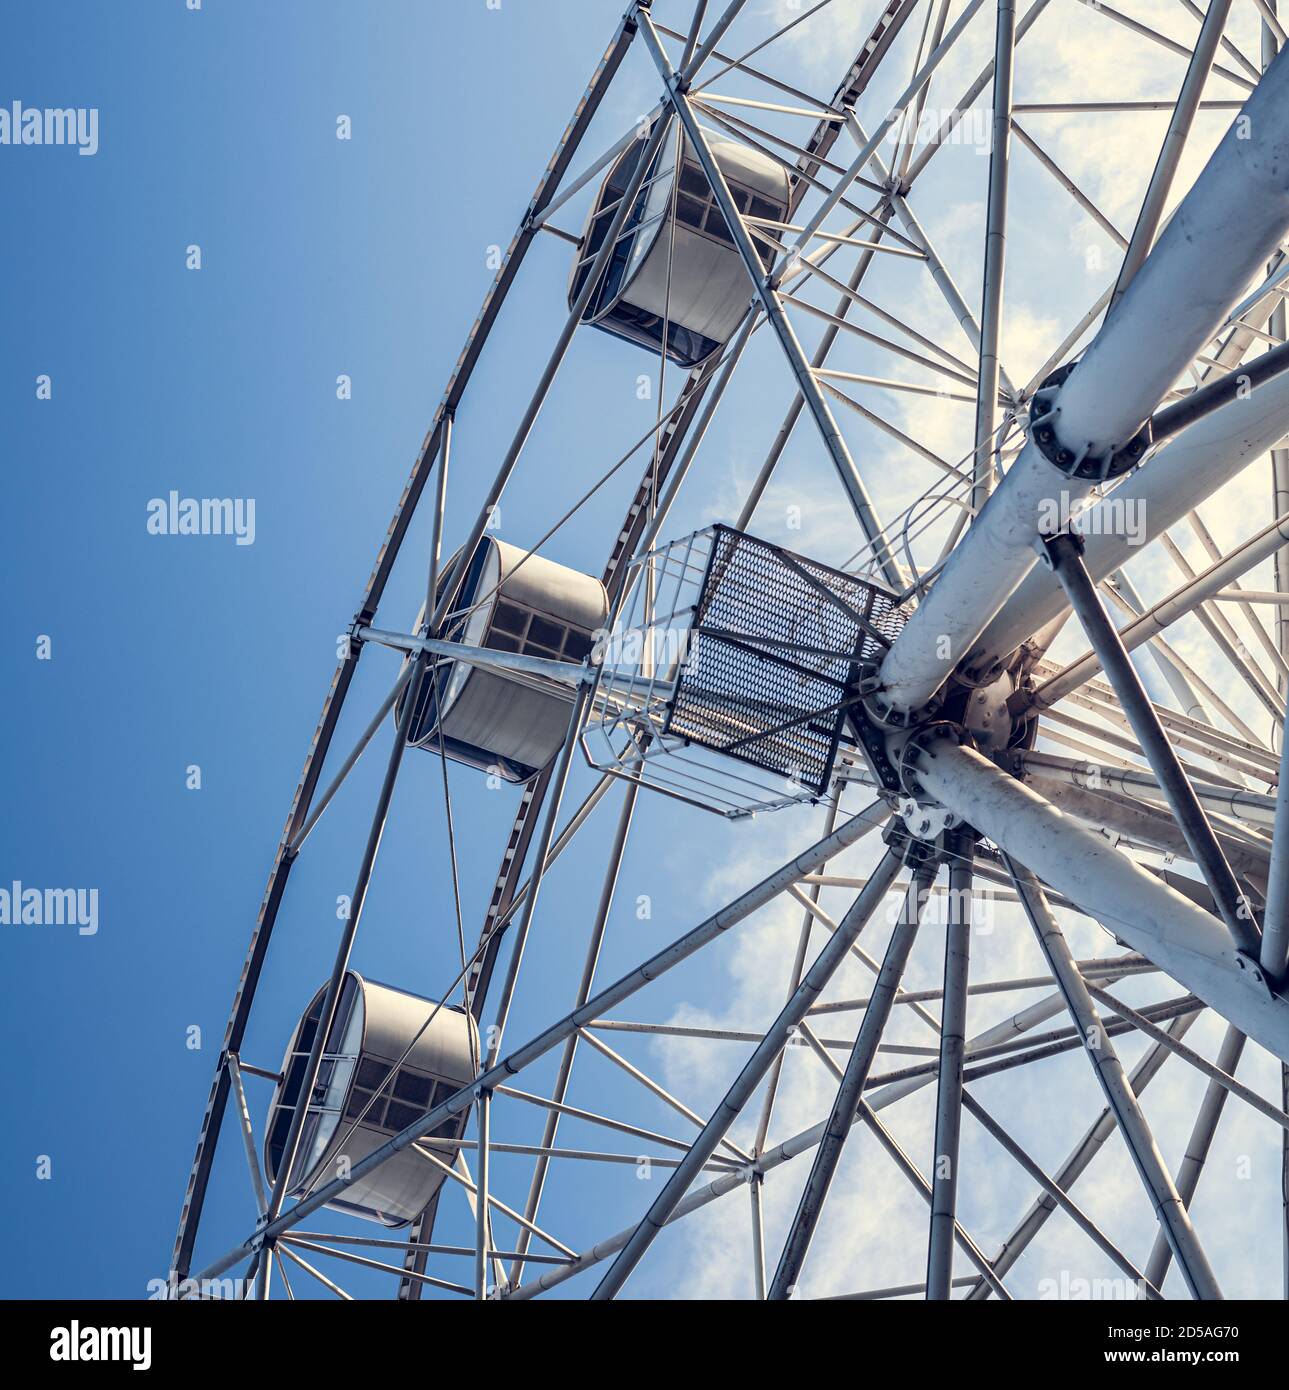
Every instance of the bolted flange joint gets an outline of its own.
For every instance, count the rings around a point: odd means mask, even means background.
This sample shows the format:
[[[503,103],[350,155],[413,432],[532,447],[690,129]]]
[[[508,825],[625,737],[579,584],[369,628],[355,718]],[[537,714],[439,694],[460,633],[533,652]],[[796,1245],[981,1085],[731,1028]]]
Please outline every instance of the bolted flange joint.
[[[927,751],[927,745],[933,740],[945,738],[960,746],[972,744],[970,737],[961,726],[947,721],[931,721],[917,729],[905,742],[900,752],[899,771],[901,786],[908,796],[921,800],[927,795],[918,776],[918,766],[922,758],[932,756]]]
[[[863,698],[864,712],[873,723],[888,729],[900,729],[909,728],[935,716],[943,702],[942,694],[937,692],[926,705],[916,709],[902,708],[892,705],[886,697],[880,683],[880,675],[875,672],[858,683],[858,689]]]
[[[1033,396],[1030,413],[1030,437],[1048,462],[1069,478],[1103,482],[1120,477],[1142,462],[1153,443],[1151,423],[1148,419],[1132,438],[1114,452],[1102,455],[1092,455],[1085,446],[1076,451],[1061,443],[1056,427],[1060,417],[1059,390],[1078,363],[1069,363],[1053,372]]]

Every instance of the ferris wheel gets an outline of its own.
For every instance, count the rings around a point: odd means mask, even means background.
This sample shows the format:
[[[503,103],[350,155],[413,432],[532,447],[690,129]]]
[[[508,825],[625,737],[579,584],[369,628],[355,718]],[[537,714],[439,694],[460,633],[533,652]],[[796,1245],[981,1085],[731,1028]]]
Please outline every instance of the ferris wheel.
[[[550,1294],[968,1299],[1081,1296],[1072,1285],[1102,1281],[1133,1298],[1289,1295],[1289,791],[1281,755],[1289,660],[1289,64],[1273,0],[1110,6],[1095,0],[827,0],[793,7],[634,0],[618,23],[526,208],[450,377],[359,603],[278,844],[210,1090],[171,1262],[172,1295],[199,1298],[236,1277],[239,1296],[529,1299]],[[298,1014],[268,1021],[282,1058],[243,1055],[262,970],[315,827],[382,747],[386,763],[328,978],[298,972]],[[590,489],[550,472],[551,516],[529,534],[495,522],[553,384],[602,353],[633,355],[657,383],[656,416],[645,433],[627,428]],[[414,810],[452,868],[431,905],[451,953],[437,978],[381,982],[364,973],[367,936],[395,929],[364,910],[401,770],[429,758],[443,796]],[[566,315],[548,327],[549,357],[487,407],[515,424],[480,507],[455,517],[446,506],[455,430],[505,304],[544,241],[567,253]],[[622,866],[634,836],[702,825],[737,865],[669,888],[685,929],[659,938],[621,912]],[[771,499],[795,457],[828,471],[830,552],[785,527]],[[596,570],[564,547],[565,523],[612,481],[639,480]],[[1107,210],[1070,165],[1114,158],[1105,124],[1149,152],[1148,177]],[[759,450],[732,506],[695,516],[724,462],[710,446],[725,409]],[[211,1229],[207,1196],[220,1152],[244,1169],[242,1226]],[[389,669],[349,742],[336,732],[360,662]],[[480,923],[461,910],[481,893],[457,875],[465,844],[498,860]],[[1023,337],[1008,309],[1017,275],[1051,308]],[[614,130],[613,93],[645,79],[654,107]],[[420,612],[381,606],[396,567],[415,573]],[[574,864],[577,892],[552,921],[545,881]],[[459,813],[468,778],[489,782],[488,815]],[[852,42],[827,80],[811,79],[841,33]],[[1130,82],[1119,44],[1138,54],[1155,90]],[[1221,1145],[1233,1133],[1248,1171],[1235,1175]],[[428,510],[429,545],[404,543]]]

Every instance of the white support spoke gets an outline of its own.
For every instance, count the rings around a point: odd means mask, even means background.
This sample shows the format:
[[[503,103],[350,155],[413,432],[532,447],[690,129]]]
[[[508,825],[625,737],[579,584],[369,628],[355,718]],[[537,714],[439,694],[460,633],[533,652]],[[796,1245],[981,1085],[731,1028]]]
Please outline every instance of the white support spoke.
[[[1138,1171],[1153,1201],[1161,1227],[1195,1299],[1216,1299],[1222,1295],[1192,1226],[1184,1204],[1164,1164],[1128,1078],[1106,1033],[1059,927],[1046,904],[1040,886],[1029,871],[1009,860],[1008,865],[1049,965],[1059,980],[1072,1018],[1083,1035],[1089,1057]]]
[[[818,0],[786,21],[748,0],[680,0],[677,11],[626,0],[627,10],[526,209],[438,407],[358,608],[283,834],[230,1017],[175,1243],[176,1297],[196,1249],[225,1250],[195,1278],[281,1298],[351,1295],[324,1272],[336,1259],[401,1299],[529,1300],[565,1288],[601,1300],[658,1289],[768,1298],[1028,1297],[1067,1215],[1089,1258],[1157,1300],[1174,1259],[1196,1297],[1235,1283],[1227,1251],[1210,1268],[1186,1207],[1219,1199],[1215,1139],[1227,1101],[1289,1171],[1289,447],[1288,67],[1275,0],[1181,0],[1160,19],[1086,0],[1041,25],[1069,81],[1023,102],[1025,49],[1050,0],[940,0],[881,0],[832,84],[816,65],[850,0]],[[250,1009],[293,861],[353,830],[345,781],[391,719],[398,728],[331,971],[279,1067],[241,1062],[282,1030]],[[346,1049],[350,982],[388,958],[388,907],[409,884],[429,915],[416,927],[425,1009],[374,1072]],[[1120,1133],[1160,1233],[1137,1250],[1102,1221],[1097,1154]],[[926,1272],[839,1258],[826,1225],[896,1180],[881,1218]],[[527,254],[535,382],[505,368],[464,394]],[[1139,1097],[1172,1054],[1197,1095],[1175,1182],[1147,1127]],[[252,1188],[237,1229],[196,1239],[226,1110]],[[364,731],[328,758],[359,652],[375,647],[402,664],[359,714]],[[311,1227],[346,1223],[415,1171],[429,1196],[402,1229],[332,1235]],[[974,1237],[986,1191],[1024,1182],[1008,1239],[987,1251]],[[1244,1050],[1281,1059],[1281,1095],[1262,1094],[1234,1075]],[[1282,1235],[1254,1184],[1217,1219]],[[903,865],[913,871],[898,921],[861,944]],[[1158,66],[1151,84],[1112,70],[1113,36]],[[619,359],[645,405],[587,391]],[[245,1074],[276,1087],[257,1151]],[[1117,274],[1077,263],[1084,235],[1124,252]],[[415,855],[393,834],[374,874],[386,818],[413,806]],[[433,1038],[467,1036],[455,1068],[423,1065]],[[1036,1124],[1069,1155],[1056,1167],[1031,1146]],[[685,640],[635,661],[627,638]],[[1068,1084],[1087,1051],[1101,1095]],[[1077,961],[1052,912],[1077,913]],[[918,926],[931,901],[945,903],[943,935]],[[746,1187],[730,1209],[657,1235]],[[1120,1037],[1144,1053],[1129,1076],[1115,1054]],[[511,353],[532,350],[507,303]],[[1183,1041],[1207,1009],[1214,1041]],[[303,958],[292,921],[275,953]],[[1289,1281],[1289,1197],[1278,1204]],[[312,1120],[340,1115],[328,1150]],[[564,613],[564,586],[596,616]],[[710,901],[676,927],[686,894]]]

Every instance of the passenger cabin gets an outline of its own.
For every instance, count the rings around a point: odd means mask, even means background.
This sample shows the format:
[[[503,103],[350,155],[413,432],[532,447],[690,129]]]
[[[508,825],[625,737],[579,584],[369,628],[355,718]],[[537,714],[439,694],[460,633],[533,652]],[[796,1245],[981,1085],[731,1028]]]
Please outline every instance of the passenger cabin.
[[[453,662],[439,665],[436,682],[424,682],[408,739],[414,746],[437,751],[441,742],[448,757],[520,784],[534,777],[554,758],[565,740],[574,696],[571,688],[539,676]],[[607,621],[608,601],[603,583],[591,577],[491,537],[484,537],[473,554],[456,605],[457,617],[445,627],[444,637],[467,645],[579,663],[590,654],[595,634]],[[460,560],[459,553],[448,568],[451,574]]]
[[[287,1195],[297,1198],[348,1169],[475,1077],[479,1058],[478,1031],[471,1014],[366,979],[350,970],[344,976],[317,1083],[309,1102]],[[330,1206],[393,1227],[406,1225],[419,1215],[444,1181],[443,1171],[409,1146],[347,1188]],[[326,986],[312,999],[289,1044],[269,1114],[264,1151],[266,1174],[273,1183],[279,1172],[309,1053],[320,1023]],[[450,1165],[457,1152],[455,1146],[434,1141],[460,1139],[469,1115],[468,1106],[421,1142]]]
[[[696,367],[730,340],[750,303],[753,287],[702,167],[686,141],[673,207],[675,152],[660,148],[599,284],[586,306],[582,320],[628,341],[659,351],[666,322],[666,356],[684,367]],[[789,171],[766,155],[734,141],[704,132],[741,215],[784,222],[789,205]],[[644,150],[638,140],[613,163],[591,210],[569,285],[569,306],[574,304]],[[768,270],[774,250],[753,237]]]

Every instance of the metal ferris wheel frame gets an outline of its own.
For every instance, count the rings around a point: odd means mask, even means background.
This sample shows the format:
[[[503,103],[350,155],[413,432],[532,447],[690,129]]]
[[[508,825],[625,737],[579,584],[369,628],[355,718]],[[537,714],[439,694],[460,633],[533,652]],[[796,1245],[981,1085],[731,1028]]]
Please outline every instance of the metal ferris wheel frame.
[[[1013,52],[1050,2],[996,0],[994,56],[920,151],[913,134],[931,79],[985,2],[928,4],[914,75],[871,135],[854,109],[919,2],[891,0],[829,102],[772,77],[753,60],[786,29],[733,57],[722,47],[746,0],[733,0],[711,21],[701,0],[686,32],[657,23],[648,0],[634,0],[622,18],[519,224],[426,435],[351,626],[274,858],[202,1121],[170,1269],[176,1288],[187,1279],[228,1102],[235,1104],[259,1208],[254,1230],[196,1276],[199,1282],[246,1262],[263,1297],[284,1257],[343,1294],[304,1258],[316,1251],[396,1274],[403,1299],[433,1288],[476,1297],[530,1298],[604,1263],[595,1298],[615,1296],[665,1225],[743,1184],[750,1189],[758,1296],[792,1297],[850,1130],[862,1122],[926,1201],[930,1212],[926,1284],[866,1294],[952,1296],[955,1245],[974,1268],[967,1297],[1010,1297],[1003,1278],[1053,1211],[1062,1210],[1147,1297],[1156,1297],[1172,1260],[1195,1298],[1221,1294],[1187,1210],[1228,1094],[1279,1125],[1284,1165],[1289,1115],[1233,1078],[1246,1037],[1289,1062],[1289,784],[1278,756],[1160,635],[1193,613],[1279,729],[1289,672],[1289,428],[1283,239],[1289,231],[1289,67],[1273,7],[1259,0],[1264,50],[1254,64],[1224,35],[1232,0],[1210,0],[1131,239],[1125,239],[1022,127],[1012,92]],[[243,1084],[242,1048],[264,961],[293,866],[314,826],[391,710],[402,710],[299,1094],[311,1095],[360,921],[418,692],[447,659],[521,669],[524,659],[489,654],[444,636],[465,574],[441,561],[452,425],[480,355],[530,247],[543,232],[581,244],[551,219],[637,139],[644,148],[460,553],[473,554],[506,487],[655,157],[673,136],[700,164],[747,274],[750,303],[737,334],[689,377],[644,439],[649,461],[601,576],[616,616],[659,536],[750,337],[767,327],[797,389],[735,526],[745,531],[802,413],[808,414],[865,538],[857,567],[904,604],[909,619],[850,701],[853,741],[881,747],[841,761],[823,838],[606,988],[593,978],[642,781],[626,764],[625,789],[573,1008],[504,1055],[501,1043],[545,873],[616,782],[608,772],[562,825],[559,811],[593,694],[594,667],[530,670],[572,687],[570,724],[560,754],[524,788],[478,941],[457,983],[477,1019],[509,942],[494,1030],[476,1076],[357,1164],[290,1204],[286,1192],[306,1109],[299,1105],[271,1191],[258,1165]],[[785,892],[806,914],[784,1006],[705,1121],[616,1054],[599,1035],[611,1009]],[[1028,384],[1012,383],[1000,358],[1010,149],[1013,135],[1125,249],[1118,277]],[[476,1115],[475,1169],[439,1164],[470,1195],[478,1223],[472,1286],[428,1274],[437,1196],[394,1249],[399,1266],[312,1241],[295,1228],[361,1178],[467,1110]],[[671,1144],[670,1175],[645,1214],[579,1253],[536,1224],[562,1114]],[[982,305],[973,313],[908,203],[910,188],[976,99],[993,87]],[[1059,1171],[1048,1175],[969,1092],[971,1079],[1082,1046],[1090,1057],[1106,1108]],[[858,376],[826,366],[835,343],[850,331],[938,373],[975,403],[974,448],[959,466],[939,458],[841,389]],[[1029,920],[1048,968],[1049,995],[974,1038],[966,1034],[972,896],[990,882]],[[1038,1185],[1040,1197],[992,1259],[960,1224],[955,1201],[962,1112],[977,1120]],[[522,1069],[559,1048],[560,1061],[546,1117],[523,1210],[501,1203],[489,1183],[490,1111]],[[843,1068],[810,1026],[810,1013],[904,867],[910,874],[903,904]],[[1159,1219],[1157,1244],[1140,1267],[1071,1198],[1069,1188],[1117,1129]],[[831,404],[842,403],[935,466],[947,481],[883,527]],[[598,1050],[699,1127],[684,1144],[567,1103],[577,1046]],[[874,258],[889,253],[921,260],[977,357],[965,363],[859,293]],[[647,119],[570,179],[574,156],[630,48],[638,43],[655,66],[663,95]],[[1171,1054],[1210,1078],[1181,1169],[1168,1171],[1139,1103],[1140,1092]],[[1205,497],[1270,450],[1277,518],[1223,556],[1195,510]],[[376,628],[377,611],[414,514],[437,467],[424,624],[413,634]],[[836,1099],[826,1120],[767,1150],[767,1131],[787,1045],[803,1040],[835,1079]],[[788,167],[793,197],[783,224],[742,213],[708,139],[713,125]],[[1132,542],[1113,526],[1069,525],[1069,510],[1088,519],[1136,502],[1183,572],[1175,592],[1147,608],[1122,572]],[[369,644],[402,650],[404,671],[366,730],[320,792],[341,709]],[[1242,91],[1233,126],[1167,221],[1163,215],[1207,78],[1216,71]],[[937,1021],[900,984],[940,867],[948,866],[948,941]],[[812,1150],[812,1166],[773,1275],[766,1272],[761,1190],[768,1173]],[[929,1181],[880,1119],[880,1109],[935,1081],[935,1170]],[[839,922],[819,905],[830,860],[885,824],[886,851]],[[882,1076],[873,1071],[894,1007],[915,1007],[939,1036],[935,1059]],[[1050,903],[1101,921],[1129,954],[1076,962]],[[1109,991],[1115,981],[1152,970],[1181,984],[1184,996],[1137,1010]],[[919,571],[909,539],[927,509],[958,515],[937,563]],[[1204,1007],[1229,1025],[1216,1063],[1181,1041]],[[1152,701],[1129,654],[1148,643],[1181,710]],[[1060,669],[1046,655],[1057,628],[1073,612],[1091,651]],[[819,120],[799,146],[756,124],[755,117],[788,111]],[[1143,846],[1187,859],[1200,879],[1154,872],[1124,851]],[[766,1097],[751,1153],[728,1138],[730,1127],[762,1087]],[[1167,533],[1188,518],[1212,563],[1196,573]],[[1058,758],[1033,748],[1039,717],[1057,721],[1053,738],[1095,762]],[[765,88],[764,100],[722,97],[710,84],[731,71]],[[850,781],[875,785],[876,801],[843,819],[840,795]],[[1129,1075],[1112,1038],[1144,1033],[1152,1046]],[[1240,578],[1269,558],[1276,564],[1275,593],[1241,589]],[[1176,51],[1175,42],[1097,2],[1104,17]],[[809,358],[791,314],[826,323]],[[1263,651],[1255,661],[1225,613],[1239,612]],[[802,298],[806,283],[839,293],[834,313]],[[875,313],[899,340],[857,326],[853,309]],[[1070,1027],[1016,1042],[1062,1009]],[[515,1224],[514,1250],[498,1249],[492,1219]],[[830,258],[855,250],[848,280],[827,271]],[[1268,635],[1253,607],[1266,601],[1278,617]],[[845,164],[833,156],[843,133],[857,149]],[[807,952],[814,927],[829,935],[813,962]]]

